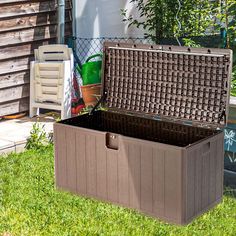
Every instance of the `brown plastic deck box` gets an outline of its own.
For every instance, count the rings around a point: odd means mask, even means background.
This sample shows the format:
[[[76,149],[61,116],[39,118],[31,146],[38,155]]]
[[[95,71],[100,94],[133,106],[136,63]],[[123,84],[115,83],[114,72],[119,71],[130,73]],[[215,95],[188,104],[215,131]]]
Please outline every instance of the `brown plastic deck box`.
[[[182,224],[189,223],[192,219],[214,206],[222,200],[223,188],[223,133],[221,129],[227,120],[232,54],[230,50],[208,49],[192,49],[181,47],[158,46],[105,43],[104,48],[103,73],[103,87],[101,103],[106,110],[94,110],[90,113],[59,122],[54,125],[55,149],[55,168],[56,184],[58,188],[138,210],[147,214],[173,223]]]

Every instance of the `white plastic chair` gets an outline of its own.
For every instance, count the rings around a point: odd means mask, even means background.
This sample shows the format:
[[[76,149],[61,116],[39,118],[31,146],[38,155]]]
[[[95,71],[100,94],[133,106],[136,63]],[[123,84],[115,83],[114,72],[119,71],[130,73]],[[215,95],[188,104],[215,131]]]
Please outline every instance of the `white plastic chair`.
[[[35,61],[31,62],[30,101],[30,117],[32,117],[39,114],[41,108],[46,109],[57,110],[61,111],[61,119],[71,118],[71,95],[74,66],[73,51],[65,45],[45,45],[47,46],[42,46],[35,50]]]

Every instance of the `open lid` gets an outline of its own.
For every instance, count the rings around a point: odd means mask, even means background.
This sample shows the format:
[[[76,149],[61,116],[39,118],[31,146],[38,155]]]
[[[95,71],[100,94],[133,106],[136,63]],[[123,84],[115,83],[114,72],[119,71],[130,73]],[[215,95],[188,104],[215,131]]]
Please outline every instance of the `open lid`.
[[[176,122],[187,122],[199,126],[220,127],[224,126],[227,120],[232,64],[232,51],[224,49],[191,48],[175,46],[169,46],[117,43],[105,42],[104,47],[103,70],[103,89],[104,105],[110,110],[116,111],[120,113],[128,113],[136,115],[146,115],[156,119],[167,119]]]

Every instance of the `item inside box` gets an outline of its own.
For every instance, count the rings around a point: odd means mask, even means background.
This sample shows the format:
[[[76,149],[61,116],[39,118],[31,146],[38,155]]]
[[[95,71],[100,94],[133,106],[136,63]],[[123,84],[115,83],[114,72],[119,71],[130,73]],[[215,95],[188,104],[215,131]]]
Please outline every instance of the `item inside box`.
[[[169,122],[150,119],[142,117],[128,115],[111,112],[101,111],[96,111],[91,115],[87,114],[83,115],[70,119],[61,121],[60,123],[99,131],[108,132],[114,133],[130,137],[135,138],[167,144],[183,147],[187,146],[203,139],[211,136],[216,134],[221,131],[203,128],[180,124]]]

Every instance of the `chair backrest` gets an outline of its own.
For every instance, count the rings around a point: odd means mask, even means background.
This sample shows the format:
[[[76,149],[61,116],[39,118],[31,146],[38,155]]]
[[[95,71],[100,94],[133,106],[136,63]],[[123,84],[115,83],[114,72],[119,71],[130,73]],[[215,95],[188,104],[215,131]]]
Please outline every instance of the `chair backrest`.
[[[73,55],[72,49],[68,48],[68,46],[66,45],[62,45],[57,44],[53,45],[47,45],[41,46],[37,49],[35,49],[35,60],[39,62],[45,62],[56,61],[60,61],[71,60],[71,59]]]

